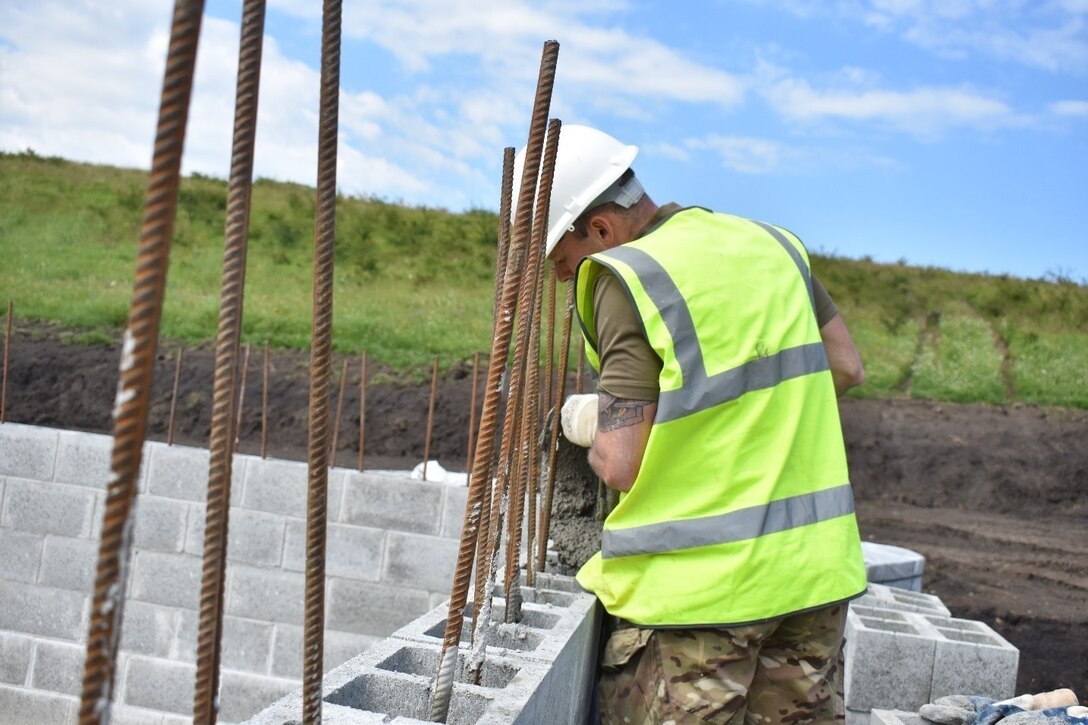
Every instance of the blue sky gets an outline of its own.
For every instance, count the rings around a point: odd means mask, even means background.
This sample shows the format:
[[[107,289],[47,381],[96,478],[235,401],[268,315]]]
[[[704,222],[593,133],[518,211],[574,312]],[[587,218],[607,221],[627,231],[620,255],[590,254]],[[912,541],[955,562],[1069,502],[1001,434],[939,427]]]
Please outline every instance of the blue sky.
[[[814,251],[1025,277],[1088,275],[1088,0],[757,0],[654,2],[643,0],[366,0],[345,0],[338,184],[344,193],[452,209],[497,208],[502,148],[524,145],[542,45],[552,37],[561,43],[552,114],[567,123],[593,124],[642,149],[634,165],[651,197],[768,220],[794,230]],[[171,5],[163,0],[7,0],[0,4],[0,147],[146,169],[150,158]],[[315,179],[321,3],[316,0],[270,0],[258,126],[257,175],[312,184]],[[241,1],[210,0],[203,28],[184,170],[227,176]]]

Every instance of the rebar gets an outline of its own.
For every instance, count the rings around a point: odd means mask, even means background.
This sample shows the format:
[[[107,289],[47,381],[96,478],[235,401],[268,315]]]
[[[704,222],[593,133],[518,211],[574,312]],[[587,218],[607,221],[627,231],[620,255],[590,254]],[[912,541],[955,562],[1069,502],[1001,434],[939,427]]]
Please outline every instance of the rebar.
[[[183,353],[183,349],[179,347],[176,359],[172,390],[167,432],[167,445],[172,446],[174,435],[174,429],[176,406],[178,394]]]
[[[236,419],[235,420],[233,444],[233,451],[237,453],[239,445],[243,418],[244,405],[247,383],[251,345],[247,344],[245,347],[241,368],[240,381],[238,386]]]
[[[264,348],[262,372],[261,444],[261,449],[260,454],[262,459],[267,458],[268,397],[269,377],[269,345],[266,340]]]
[[[546,376],[547,380],[545,394],[544,411],[550,411],[553,415],[558,413],[557,403],[555,399],[555,321],[557,297],[557,275],[554,264],[549,267],[547,298],[548,302],[547,321],[547,337]]]
[[[484,472],[493,453],[494,431],[499,410],[501,379],[509,349],[520,274],[523,264],[524,250],[531,226],[533,194],[539,168],[559,46],[556,41],[550,40],[544,46],[517,209],[515,232],[508,254],[500,301],[495,314],[495,332],[489,363],[483,410],[474,461],[443,641],[431,704],[431,720],[442,722],[446,720],[458,657],[458,647],[472,571],[472,563],[484,485],[489,479]],[[476,619],[486,616],[477,602]]]
[[[361,356],[360,379],[360,409],[359,432],[358,469],[361,473],[364,469],[366,405],[367,381],[367,356],[365,352]]]
[[[322,695],[325,565],[328,493],[328,405],[333,309],[333,279],[335,244],[336,175],[341,24],[342,0],[324,0],[323,13],[317,191],[314,255],[313,318],[311,349],[311,373],[309,403],[308,490],[303,661],[302,720],[307,723],[321,722]]]
[[[475,352],[473,356],[473,362],[471,375],[472,381],[470,399],[470,417],[468,429],[468,440],[466,452],[466,469],[471,467],[475,438],[476,415],[478,387],[479,352]]]
[[[80,710],[81,723],[99,723],[109,719],[116,653],[120,632],[133,520],[131,516],[146,430],[148,408],[152,389],[154,366],[176,208],[179,177],[203,7],[203,0],[177,0],[174,7],[153,156],[145,203],[130,312],[122,346],[118,387],[114,409],[114,440],[94,590],[90,613]]]
[[[565,394],[574,303],[574,285],[572,281],[568,286],[566,302],[566,312],[561,340],[557,389],[555,397],[548,448],[549,459],[543,503],[541,507],[541,523],[538,530],[537,553],[538,568],[542,570],[545,565],[547,541],[549,537],[556,471],[555,473],[558,447],[558,438],[561,427],[561,419],[559,413]]]
[[[5,417],[7,397],[8,379],[10,348],[12,335],[13,307],[13,301],[9,298],[7,306],[5,329],[5,336],[2,371],[2,380],[0,380],[0,423],[5,422]]]
[[[344,359],[341,369],[338,394],[334,417],[332,443],[331,444],[330,465],[335,466],[336,456],[338,448],[338,442],[346,384],[348,376],[348,361]]]
[[[577,375],[576,373],[575,392],[577,394],[582,394],[583,390],[585,369],[586,356],[584,344],[578,346]]]
[[[427,481],[427,472],[433,424],[434,411],[437,391],[437,387],[439,364],[439,359],[437,355],[434,357],[425,433],[423,459],[422,480]]]
[[[213,394],[208,485],[193,717],[195,723],[214,723],[218,715],[218,698],[230,493],[233,456],[239,438],[250,346],[246,346],[237,401],[237,418],[234,409],[243,303],[258,96],[265,7],[265,0],[246,0],[243,8],[234,125],[230,183],[228,193]]]

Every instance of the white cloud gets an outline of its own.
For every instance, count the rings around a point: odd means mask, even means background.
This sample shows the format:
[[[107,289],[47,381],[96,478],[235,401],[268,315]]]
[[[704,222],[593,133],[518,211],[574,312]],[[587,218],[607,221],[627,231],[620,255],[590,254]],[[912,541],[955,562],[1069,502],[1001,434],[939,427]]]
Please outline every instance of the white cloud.
[[[1048,106],[1048,110],[1055,115],[1080,118],[1088,118],[1088,101],[1080,100],[1065,100],[1052,103]]]
[[[784,149],[781,143],[771,140],[758,138],[737,136],[726,136],[712,134],[700,139],[692,139],[687,142],[687,147],[698,150],[707,150],[718,154],[726,167],[743,173],[756,174],[765,174],[776,170],[781,162]]]

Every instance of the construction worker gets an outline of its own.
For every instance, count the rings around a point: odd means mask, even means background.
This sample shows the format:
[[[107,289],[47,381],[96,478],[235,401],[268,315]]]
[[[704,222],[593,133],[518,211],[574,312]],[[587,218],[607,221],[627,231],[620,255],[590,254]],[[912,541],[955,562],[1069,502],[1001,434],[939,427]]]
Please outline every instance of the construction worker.
[[[867,589],[835,395],[863,381],[863,368],[850,334],[826,292],[812,276],[806,250],[793,234],[770,224],[675,204],[656,206],[630,168],[638,150],[588,126],[565,125],[561,131],[550,204],[546,250],[561,280],[576,279],[576,310],[586,342],[587,358],[598,372],[598,395],[570,397],[561,411],[565,436],[589,449],[589,463],[607,485],[624,493],[604,524],[601,550],[581,568],[577,581],[599,598],[615,623],[603,649],[598,697],[604,723],[721,723],[830,722],[843,717],[836,699],[847,602]]]

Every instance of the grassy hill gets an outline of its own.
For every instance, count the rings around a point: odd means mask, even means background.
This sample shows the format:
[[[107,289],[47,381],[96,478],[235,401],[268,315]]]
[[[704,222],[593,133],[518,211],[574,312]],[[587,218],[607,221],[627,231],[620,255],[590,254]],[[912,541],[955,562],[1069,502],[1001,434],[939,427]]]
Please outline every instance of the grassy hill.
[[[1027,280],[813,255],[813,268],[835,299],[863,354],[869,380],[856,394],[867,397],[910,396],[964,402],[1029,402],[1088,407],[1088,288],[1068,280]],[[496,216],[484,210],[455,214],[439,209],[411,208],[376,200],[340,197],[337,206],[334,347],[343,353],[364,351],[399,370],[419,369],[437,353],[446,365],[489,348]],[[114,334],[123,326],[128,308],[147,173],[41,157],[29,152],[0,155],[0,297],[13,299],[18,318],[57,322],[87,331],[77,339],[90,340]],[[305,349],[309,342],[314,196],[311,187],[258,179],[254,186],[243,334],[247,342]],[[212,340],[215,333],[227,182],[196,175],[182,180],[163,320],[163,336],[192,343]]]

